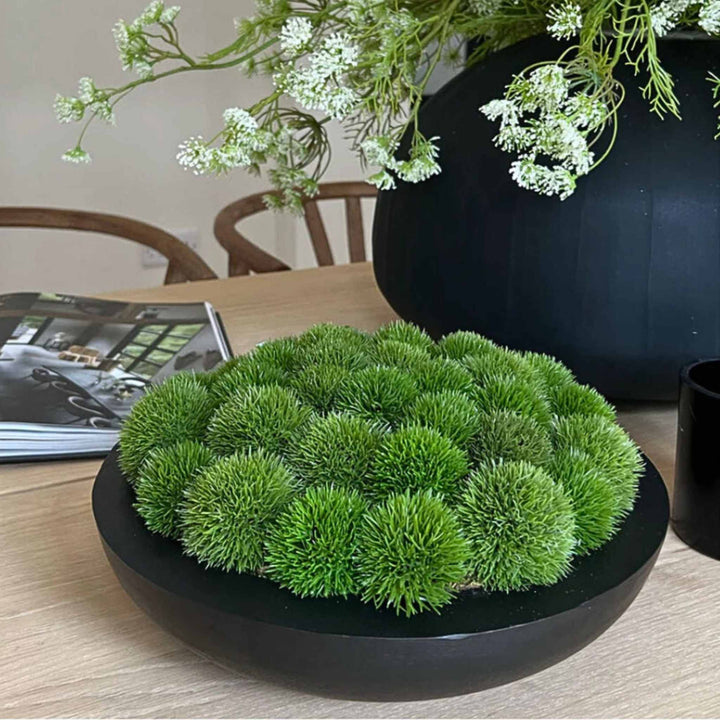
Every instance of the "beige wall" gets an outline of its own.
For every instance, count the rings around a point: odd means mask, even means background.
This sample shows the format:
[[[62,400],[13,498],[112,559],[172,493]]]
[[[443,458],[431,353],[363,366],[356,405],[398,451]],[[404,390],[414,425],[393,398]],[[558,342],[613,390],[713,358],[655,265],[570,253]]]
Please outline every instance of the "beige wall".
[[[124,214],[173,230],[198,229],[201,235],[199,251],[220,275],[225,272],[225,254],[212,237],[212,220],[217,211],[231,200],[266,187],[264,181],[239,172],[223,178],[197,178],[178,167],[174,159],[178,143],[191,134],[209,134],[218,127],[220,114],[227,105],[249,105],[267,86],[264,80],[247,80],[237,70],[180,76],[137,91],[118,107],[118,127],[95,126],[85,146],[95,157],[90,167],[71,166],[58,160],[61,153],[75,142],[77,126],[58,126],[52,113],[54,93],[74,94],[77,78],[90,73],[100,85],[122,82],[125,76],[119,65],[110,30],[118,17],[133,18],[146,3],[142,0],[0,0],[0,205],[39,205],[78,208]],[[140,248],[125,241],[78,233],[38,230],[0,230],[0,293],[34,289],[83,293],[155,285],[162,282],[163,270],[142,268]],[[180,0],[183,10],[179,23],[188,48],[198,53],[233,39],[233,17],[252,12],[253,0]],[[280,253],[297,266],[313,264],[302,226],[290,219],[268,213],[248,224],[248,235],[268,249]],[[356,161],[347,151],[336,149],[328,179],[358,179],[363,175]],[[343,220],[339,216],[329,219],[330,234],[340,239]]]

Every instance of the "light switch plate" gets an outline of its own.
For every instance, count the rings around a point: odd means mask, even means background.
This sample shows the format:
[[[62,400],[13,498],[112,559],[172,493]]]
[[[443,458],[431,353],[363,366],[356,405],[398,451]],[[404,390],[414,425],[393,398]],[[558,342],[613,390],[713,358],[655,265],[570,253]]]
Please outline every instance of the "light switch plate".
[[[198,228],[186,228],[178,230],[169,230],[170,234],[174,235],[190,248],[197,252],[200,244],[200,232]],[[151,248],[143,247],[141,253],[141,262],[143,268],[161,267],[166,266],[168,261],[163,255]]]

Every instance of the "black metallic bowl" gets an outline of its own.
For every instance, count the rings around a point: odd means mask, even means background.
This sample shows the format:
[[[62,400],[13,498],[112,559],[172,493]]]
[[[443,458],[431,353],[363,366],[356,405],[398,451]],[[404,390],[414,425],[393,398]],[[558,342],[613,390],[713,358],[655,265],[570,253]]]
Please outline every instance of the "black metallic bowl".
[[[655,562],[665,535],[669,511],[666,489],[656,469],[647,461],[635,507],[616,536],[598,551],[574,561],[574,571],[554,586],[507,594],[465,591],[439,614],[426,613],[407,619],[351,599],[301,599],[266,579],[204,568],[194,559],[183,555],[180,544],[150,533],[132,507],[132,490],[123,478],[114,450],[99,472],[93,490],[93,510],[106,555],[124,590],[155,622],[195,650],[222,665],[247,674],[315,694],[358,700],[417,700],[469,693],[507,683],[548,667],[578,651],[604,632],[629,606],[641,588]]]

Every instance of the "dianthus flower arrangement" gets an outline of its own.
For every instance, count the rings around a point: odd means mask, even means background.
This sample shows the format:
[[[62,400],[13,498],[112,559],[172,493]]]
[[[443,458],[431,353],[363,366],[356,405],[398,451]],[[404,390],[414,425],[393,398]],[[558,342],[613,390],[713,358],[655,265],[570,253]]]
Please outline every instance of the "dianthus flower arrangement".
[[[121,431],[119,464],[135,492],[135,507],[151,531],[181,541],[184,551],[208,567],[263,576],[302,597],[359,596],[363,601],[408,615],[439,609],[465,588],[506,592],[555,583],[572,571],[573,558],[593,552],[613,536],[634,504],[642,463],[638,449],[616,422],[613,408],[592,388],[578,384],[565,366],[545,355],[510,351],[472,332],[455,332],[436,342],[412,324],[395,322],[370,335],[346,326],[318,325],[299,336],[269,341],[208,375],[178,374],[152,390],[136,405]]]
[[[238,167],[254,172],[269,164],[268,177],[280,194],[266,196],[269,206],[300,209],[303,196],[313,196],[330,159],[327,122],[340,121],[362,161],[375,169],[367,179],[381,189],[393,189],[397,181],[420,182],[440,172],[441,137],[425,137],[417,115],[431,73],[439,62],[463,64],[463,44],[470,39],[476,47],[467,62],[471,64],[522,39],[545,33],[560,41],[557,60],[536,64],[509,79],[505,95],[479,108],[486,119],[500,124],[494,142],[511,156],[510,174],[521,187],[563,199],[572,194],[577,180],[599,164],[613,146],[624,89],[614,72],[621,63],[633,67],[651,110],[661,116],[681,114],[672,79],[659,60],[656,39],[677,28],[690,28],[712,36],[720,34],[720,0],[258,0],[255,16],[236,20],[236,37],[224,47],[201,57],[192,57],[181,45],[177,23],[180,8],[154,0],[133,22],[119,21],[113,31],[123,69],[135,73],[138,78],[115,87],[98,87],[90,77],[81,78],[77,97],[57,96],[54,109],[60,122],[85,122],[78,143],[62,157],[78,164],[91,159],[81,144],[88,126],[95,118],[114,124],[116,104],[137,87],[180,73],[238,67],[249,75],[260,73],[272,78],[274,91],[246,107],[230,107],[222,114],[223,124],[211,138],[191,137],[180,145],[179,164],[198,174],[221,174]],[[711,104],[720,94],[720,79],[709,74],[708,100]],[[399,155],[400,139],[410,131],[408,151]]]

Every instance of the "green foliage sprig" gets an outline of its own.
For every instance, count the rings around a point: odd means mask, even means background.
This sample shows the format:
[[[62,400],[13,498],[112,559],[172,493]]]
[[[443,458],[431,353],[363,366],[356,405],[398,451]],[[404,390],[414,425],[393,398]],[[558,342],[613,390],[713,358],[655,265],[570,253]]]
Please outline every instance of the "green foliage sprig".
[[[265,576],[302,596],[327,597],[357,594],[366,601],[407,615],[440,608],[466,586],[509,592],[557,581],[572,569],[572,557],[595,551],[616,533],[633,504],[642,465],[637,448],[615,421],[613,408],[594,390],[577,384],[566,367],[548,356],[510,351],[470,332],[453,333],[436,343],[415,326],[398,321],[370,335],[344,326],[318,325],[297,337],[269,341],[206,376],[178,375],[152,391],[136,406],[121,435],[122,466],[136,492],[136,508],[151,531],[180,538],[186,552],[209,566]]]
[[[680,105],[671,77],[660,61],[657,40],[675,28],[692,28],[712,36],[720,35],[720,4],[712,0],[258,0],[255,15],[236,21],[236,37],[225,46],[195,57],[182,44],[178,24],[179,8],[154,0],[133,22],[118,21],[113,32],[123,69],[138,76],[117,86],[97,86],[90,77],[81,78],[76,96],[57,95],[54,106],[60,123],[83,122],[78,142],[63,158],[76,164],[91,161],[81,142],[94,119],[114,124],[116,104],[138,88],[177,74],[239,68],[249,75],[262,74],[272,79],[273,89],[245,107],[226,108],[220,129],[211,138],[191,137],[180,145],[179,163],[196,174],[221,174],[240,167],[256,174],[264,167],[278,194],[266,197],[269,206],[301,209],[303,196],[314,194],[330,160],[329,121],[340,122],[361,160],[374,168],[368,180],[384,190],[394,188],[397,181],[420,182],[439,173],[442,138],[425,136],[417,116],[430,75],[439,63],[463,64],[463,42],[474,41],[469,65],[526,38],[545,33],[560,41],[556,59],[531,65],[509,79],[505,94],[480,108],[488,119],[499,124],[494,143],[513,157],[509,172],[520,186],[542,194],[569,197],[579,179],[601,163],[614,145],[625,89],[615,76],[620,65],[632,67],[652,113],[680,117]],[[710,73],[709,103],[718,98],[718,79]],[[399,155],[400,138],[409,131],[406,155]]]

